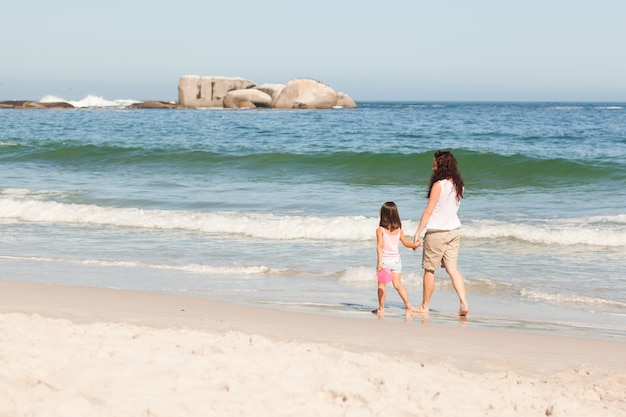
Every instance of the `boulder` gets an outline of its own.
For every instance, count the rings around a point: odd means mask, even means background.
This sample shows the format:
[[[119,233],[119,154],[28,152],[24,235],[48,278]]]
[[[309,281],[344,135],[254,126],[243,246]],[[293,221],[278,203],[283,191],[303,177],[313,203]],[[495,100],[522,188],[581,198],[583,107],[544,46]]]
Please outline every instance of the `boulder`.
[[[337,102],[335,106],[335,107],[346,108],[357,108],[357,106],[355,102],[350,96],[343,92],[339,92],[337,95]]]
[[[329,109],[334,107],[337,102],[337,94],[334,89],[318,81],[307,78],[300,78],[289,81],[276,97],[273,103],[273,107],[280,109]]]
[[[247,108],[266,107],[270,107],[272,102],[272,98],[269,94],[254,88],[249,88],[251,89],[236,90],[228,92],[225,96],[223,102],[223,107],[228,108]]]
[[[27,101],[23,100],[12,100],[8,101],[4,101],[0,102],[0,108],[19,108],[23,106]]]
[[[76,107],[71,104],[66,102],[37,102],[37,108],[41,107],[42,108],[64,109],[71,109]]]
[[[268,83],[257,86],[253,89],[257,89],[271,96],[271,97],[273,101],[283,88],[284,88],[285,84],[266,84]]]
[[[236,77],[226,77],[216,76],[204,77],[192,75],[193,76],[184,76],[179,79],[178,90],[178,101],[180,106],[185,107],[223,107],[223,100],[227,93],[231,91],[250,88],[256,85],[253,81]]]
[[[75,108],[72,104],[65,102],[44,102],[21,100],[16,100],[12,101],[6,101],[0,102],[0,108],[9,108],[32,109],[64,109]]]
[[[144,102],[134,103],[128,106],[128,108],[143,109],[170,109],[179,107],[175,102],[169,101],[146,101]]]

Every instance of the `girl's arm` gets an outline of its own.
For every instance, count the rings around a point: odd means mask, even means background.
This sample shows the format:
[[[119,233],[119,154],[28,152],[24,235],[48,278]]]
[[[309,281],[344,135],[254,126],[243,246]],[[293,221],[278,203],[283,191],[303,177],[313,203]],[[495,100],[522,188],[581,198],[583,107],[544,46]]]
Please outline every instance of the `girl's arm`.
[[[420,237],[422,232],[427,225],[430,219],[438,201],[440,197],[442,189],[439,182],[435,182],[432,186],[429,199],[421,217],[419,225],[415,235],[414,242],[420,242]]]
[[[411,242],[407,240],[404,233],[402,229],[400,229],[400,240],[404,246],[409,248],[416,249],[419,247],[419,244],[415,242]]]
[[[377,244],[377,271],[383,270],[382,269],[382,264],[383,242],[383,232],[381,228],[382,227],[380,227],[376,229]]]

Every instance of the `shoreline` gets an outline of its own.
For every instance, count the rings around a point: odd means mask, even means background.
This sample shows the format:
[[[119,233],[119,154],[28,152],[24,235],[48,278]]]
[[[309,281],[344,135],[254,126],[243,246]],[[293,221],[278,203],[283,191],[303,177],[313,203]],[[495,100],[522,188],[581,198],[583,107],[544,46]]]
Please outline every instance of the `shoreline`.
[[[414,350],[434,351],[443,359],[447,353],[458,355],[457,361],[469,360],[481,362],[481,352],[493,348],[496,342],[498,350],[484,360],[489,364],[500,356],[509,366],[515,364],[525,368],[529,360],[548,369],[554,366],[572,367],[583,364],[592,364],[608,370],[623,365],[626,370],[626,359],[618,349],[626,347],[622,341],[511,330],[464,326],[462,319],[457,326],[449,323],[425,324],[395,320],[378,320],[374,314],[368,319],[333,316],[303,312],[297,312],[183,295],[164,294],[132,290],[57,284],[34,283],[0,279],[0,314],[15,313],[34,314],[53,319],[65,319],[77,324],[88,324],[100,322],[126,323],[155,328],[183,328],[213,332],[237,331],[248,334],[256,334],[282,342],[288,341],[339,344],[356,352],[391,352],[412,356]],[[452,346],[445,346],[452,341],[468,343],[467,349],[459,350]],[[415,314],[412,320],[419,321],[421,316]]]
[[[134,291],[0,280],[0,415],[61,415],[60,410],[76,410],[97,415],[202,415],[223,413],[242,415],[349,415],[413,414],[451,416],[464,412],[467,416],[492,415],[580,415],[600,412],[608,416],[626,415],[626,359],[623,354],[625,344],[621,342],[445,325],[414,325],[398,321],[365,320],[290,312],[228,303],[189,296],[166,295]]]

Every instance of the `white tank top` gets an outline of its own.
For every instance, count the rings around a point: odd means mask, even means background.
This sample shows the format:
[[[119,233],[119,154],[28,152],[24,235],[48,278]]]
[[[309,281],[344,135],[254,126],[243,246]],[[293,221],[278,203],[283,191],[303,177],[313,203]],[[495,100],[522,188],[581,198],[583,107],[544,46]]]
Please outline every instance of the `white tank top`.
[[[461,224],[457,214],[460,202],[456,197],[456,190],[453,181],[449,179],[446,179],[438,181],[441,186],[441,193],[438,201],[426,227],[426,231],[432,231],[453,230],[459,228]]]

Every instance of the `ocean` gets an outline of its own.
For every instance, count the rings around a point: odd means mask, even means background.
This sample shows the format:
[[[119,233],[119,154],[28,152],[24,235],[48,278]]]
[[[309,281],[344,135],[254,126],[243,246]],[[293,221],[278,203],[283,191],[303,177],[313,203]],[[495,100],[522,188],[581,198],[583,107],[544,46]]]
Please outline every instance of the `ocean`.
[[[408,325],[458,325],[626,341],[626,103],[358,102],[358,109],[310,110],[158,109],[128,110],[120,102],[89,99],[89,104],[73,110],[0,109],[0,279],[117,288],[202,297],[284,310],[376,320],[370,311],[377,307],[375,231],[381,204],[389,200],[397,203],[406,235],[413,236],[425,203],[434,150],[451,150],[456,156],[467,189],[458,214],[463,225],[459,267],[466,281],[470,311],[467,321],[457,319],[458,299],[444,270],[438,270],[429,319],[415,316]],[[403,279],[413,306],[421,304],[421,250],[402,249]],[[385,321],[404,321],[403,303],[390,286]]]

